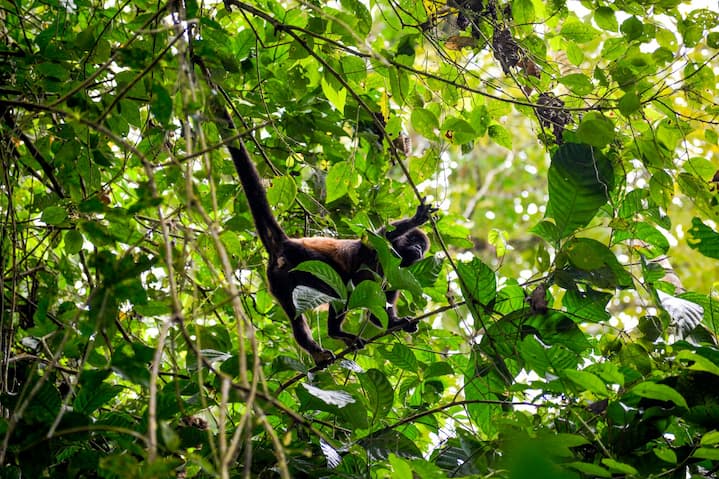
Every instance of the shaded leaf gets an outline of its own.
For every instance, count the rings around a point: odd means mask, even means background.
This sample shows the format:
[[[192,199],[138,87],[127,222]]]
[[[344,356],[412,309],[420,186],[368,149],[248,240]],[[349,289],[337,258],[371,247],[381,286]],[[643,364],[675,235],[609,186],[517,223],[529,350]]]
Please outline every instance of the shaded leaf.
[[[337,300],[338,298],[329,295],[310,287],[303,285],[298,285],[292,292],[292,299],[298,316],[316,308],[321,305],[330,303]]]
[[[678,391],[667,385],[647,381],[640,383],[630,389],[630,392],[646,398],[672,402],[678,406],[686,408],[688,407],[685,399]]]
[[[44,209],[41,216],[42,221],[49,225],[58,225],[64,222],[67,217],[67,213],[65,209],[61,207],[57,206],[51,206]]]
[[[394,392],[385,374],[377,369],[369,369],[366,373],[357,375],[367,397],[367,404],[372,415],[376,419],[381,419],[389,412],[392,406],[394,398]]]
[[[551,165],[548,173],[549,193],[549,201],[546,215],[553,218],[562,237],[566,237],[577,229],[587,225],[595,215],[601,206],[607,203],[610,193],[614,187],[614,183],[612,167],[608,160],[598,151],[587,145],[573,144],[565,144],[553,155]]]
[[[327,263],[323,261],[315,260],[309,260],[301,263],[292,270],[295,271],[303,271],[311,274],[329,286],[337,293],[337,297],[331,299],[346,299],[347,295],[347,289],[342,279],[336,270]]]
[[[386,460],[390,454],[394,454],[399,457],[408,458],[418,458],[422,455],[416,444],[404,435],[393,429],[384,429],[378,432],[359,440],[358,443],[365,449],[371,460]]]

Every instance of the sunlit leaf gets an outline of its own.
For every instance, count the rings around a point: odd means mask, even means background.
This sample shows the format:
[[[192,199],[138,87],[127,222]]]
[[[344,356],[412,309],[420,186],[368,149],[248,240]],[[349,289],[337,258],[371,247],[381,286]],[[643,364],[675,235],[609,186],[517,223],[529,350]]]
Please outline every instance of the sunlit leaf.
[[[705,256],[715,259],[719,259],[719,234],[706,225],[699,218],[695,217],[692,220],[692,226],[688,232],[687,242],[691,248],[696,249]]]
[[[327,390],[316,387],[307,383],[303,383],[302,386],[313,396],[319,399],[329,405],[333,405],[341,408],[347,405],[355,402],[355,399],[351,395],[344,391],[340,390]]]

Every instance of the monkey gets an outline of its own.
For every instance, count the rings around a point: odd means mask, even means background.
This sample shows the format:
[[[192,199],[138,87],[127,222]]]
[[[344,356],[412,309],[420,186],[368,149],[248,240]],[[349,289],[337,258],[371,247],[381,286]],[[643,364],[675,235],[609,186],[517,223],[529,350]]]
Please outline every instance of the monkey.
[[[315,341],[305,318],[295,310],[292,294],[297,286],[306,286],[335,297],[334,289],[310,273],[294,270],[301,263],[312,260],[318,260],[332,267],[346,284],[349,280],[356,284],[382,274],[377,253],[359,239],[338,239],[327,237],[290,238],[274,216],[258,171],[243,141],[239,139],[227,146],[247,199],[258,235],[269,257],[266,271],[269,289],[289,318],[296,342],[311,355],[317,366],[325,365],[336,357],[331,351],[323,348]],[[391,223],[393,229],[382,228],[378,233],[387,239],[401,259],[400,267],[410,266],[423,258],[429,249],[430,243],[428,236],[418,228],[430,220],[431,216],[438,209],[426,204],[423,200],[412,217]],[[361,337],[344,331],[341,326],[347,311],[338,311],[333,303],[329,305],[327,330],[330,337],[344,341],[347,346],[361,348],[366,343]],[[399,291],[385,290],[389,330],[403,329],[409,332],[417,332],[417,324],[406,317],[399,318],[395,309]],[[371,314],[370,318],[374,324],[381,326],[380,320]],[[227,115],[226,120],[232,125],[231,119]]]

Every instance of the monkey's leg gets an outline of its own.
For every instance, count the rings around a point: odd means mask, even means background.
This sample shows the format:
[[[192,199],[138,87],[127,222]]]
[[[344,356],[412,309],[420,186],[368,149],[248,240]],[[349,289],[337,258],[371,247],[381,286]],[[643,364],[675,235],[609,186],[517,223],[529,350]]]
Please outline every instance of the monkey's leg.
[[[366,343],[366,341],[360,337],[342,330],[341,325],[344,319],[345,313],[344,311],[339,314],[335,310],[334,306],[330,305],[328,315],[328,333],[330,337],[344,341],[348,347],[363,348]]]
[[[399,295],[399,291],[386,291],[386,296],[387,306],[386,310],[388,315],[388,325],[387,329],[391,331],[401,329],[410,333],[414,333],[418,331],[418,326],[416,321],[409,317],[398,317],[396,310],[396,303]]]
[[[312,356],[315,362],[319,367],[334,359],[334,355],[331,351],[324,349],[313,339],[311,331],[303,315],[299,315],[290,320],[296,342]]]

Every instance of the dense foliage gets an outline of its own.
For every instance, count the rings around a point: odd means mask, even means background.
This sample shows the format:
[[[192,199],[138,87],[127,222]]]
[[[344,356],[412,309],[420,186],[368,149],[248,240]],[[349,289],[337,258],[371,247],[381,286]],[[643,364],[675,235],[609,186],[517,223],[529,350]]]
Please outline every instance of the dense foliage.
[[[0,477],[423,477],[573,478],[578,477],[713,477],[719,469],[719,290],[719,147],[718,120],[719,14],[682,0],[633,1],[445,0],[150,2],[0,0],[0,217],[0,411]],[[356,352],[327,337],[323,308],[308,311],[316,338],[339,358],[321,371],[295,343],[287,320],[265,286],[265,257],[225,145],[217,108],[230,111],[267,184],[269,201],[289,235],[359,237],[383,251],[389,282],[403,290],[399,311],[420,318],[419,333],[384,332],[367,321],[369,312],[385,302],[377,283],[339,285],[351,310],[345,326],[370,340]],[[426,228],[433,242],[429,257],[406,270],[397,268],[383,240],[370,234],[394,219],[410,216],[424,196],[442,209]],[[297,298],[313,306],[312,290]]]

